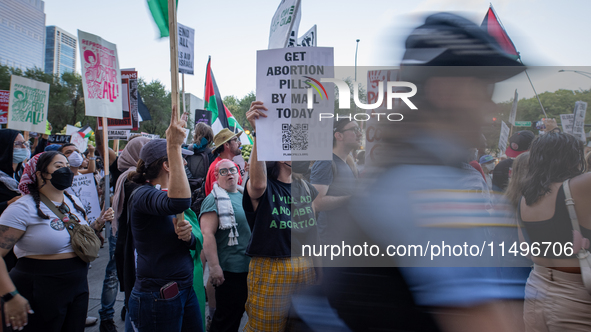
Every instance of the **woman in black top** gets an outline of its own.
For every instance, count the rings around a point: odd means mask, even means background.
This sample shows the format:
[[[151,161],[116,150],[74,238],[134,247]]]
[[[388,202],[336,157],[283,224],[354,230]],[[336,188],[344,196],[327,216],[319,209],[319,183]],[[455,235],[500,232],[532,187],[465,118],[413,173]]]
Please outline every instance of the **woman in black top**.
[[[591,238],[591,196],[591,173],[585,173],[586,164],[583,152],[583,143],[573,136],[565,133],[548,133],[537,138],[532,142],[528,164],[529,171],[523,184],[522,197],[518,206],[518,217],[526,229],[525,237],[532,249],[536,244],[541,251],[530,250],[534,266],[527,282],[525,293],[524,319],[527,331],[547,331],[552,329],[568,331],[591,331],[591,297],[583,284],[579,262],[575,255],[580,250],[580,234],[573,231],[571,222],[565,203],[565,193],[563,182],[568,180],[583,238]],[[551,243],[548,251],[544,243]],[[579,241],[574,241],[577,236]]]
[[[8,129],[0,129],[0,146],[2,149],[0,153],[0,215],[6,208],[6,207],[22,196],[18,189],[18,182],[20,179],[19,172],[21,168],[22,162],[30,157],[29,143],[24,138],[19,131]]]

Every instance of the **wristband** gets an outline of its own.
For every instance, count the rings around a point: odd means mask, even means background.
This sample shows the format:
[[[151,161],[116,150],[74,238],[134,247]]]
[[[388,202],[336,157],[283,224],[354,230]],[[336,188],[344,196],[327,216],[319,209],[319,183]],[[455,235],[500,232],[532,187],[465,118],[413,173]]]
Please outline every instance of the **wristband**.
[[[98,158],[96,157],[90,157],[87,159],[91,160],[95,160]]]
[[[1,297],[2,301],[6,303],[7,302],[13,299],[13,297],[20,293],[16,290],[13,291],[6,294]]]

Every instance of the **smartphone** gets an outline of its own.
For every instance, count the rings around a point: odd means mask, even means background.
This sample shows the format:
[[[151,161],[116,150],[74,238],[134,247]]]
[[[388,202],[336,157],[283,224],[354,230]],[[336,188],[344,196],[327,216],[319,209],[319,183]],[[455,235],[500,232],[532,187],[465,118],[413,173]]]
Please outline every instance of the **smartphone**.
[[[169,299],[175,297],[179,292],[178,286],[176,282],[169,282],[160,289],[160,297],[163,299]]]

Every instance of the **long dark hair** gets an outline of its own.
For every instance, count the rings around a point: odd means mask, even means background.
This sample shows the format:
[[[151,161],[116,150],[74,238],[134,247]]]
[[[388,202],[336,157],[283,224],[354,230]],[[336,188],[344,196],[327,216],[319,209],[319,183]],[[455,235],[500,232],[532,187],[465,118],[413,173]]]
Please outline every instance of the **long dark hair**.
[[[48,173],[48,168],[53,160],[57,155],[61,155],[67,159],[63,153],[56,151],[49,151],[41,154],[37,162],[36,169],[35,171],[38,171],[42,173]],[[40,206],[41,199],[38,184],[41,179],[37,177],[35,182],[28,184],[28,189],[34,200],[36,205],[37,211],[38,216],[43,219],[51,219],[41,211]],[[82,214],[86,220],[87,217],[86,212],[82,207],[77,205],[71,196],[66,190],[64,193],[70,200],[73,204],[76,210]]]
[[[549,133],[540,136],[533,141],[531,146],[528,164],[528,174],[523,183],[523,195],[528,206],[537,202],[541,197],[550,192],[550,185],[553,183],[562,182],[585,172],[586,166],[583,143],[572,135],[561,133]]]
[[[145,162],[141,159],[138,160],[137,166],[135,171],[130,172],[128,176],[128,180],[139,184],[143,184],[150,180],[157,178],[164,162],[169,159],[165,156],[153,162],[148,166],[146,168]]]

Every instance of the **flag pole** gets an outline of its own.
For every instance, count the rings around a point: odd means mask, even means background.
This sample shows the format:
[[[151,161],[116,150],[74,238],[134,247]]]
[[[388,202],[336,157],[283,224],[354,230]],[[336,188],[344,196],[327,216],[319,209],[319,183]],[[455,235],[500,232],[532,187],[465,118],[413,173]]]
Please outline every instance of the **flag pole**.
[[[176,0],[168,0],[168,9],[169,31],[170,50],[171,72],[171,98],[172,106],[179,110],[179,103],[178,74],[179,70],[178,61],[178,32],[176,16]],[[181,223],[184,219],[184,214],[180,212],[177,216],[177,221]],[[177,111],[178,119],[180,119],[181,113]]]

